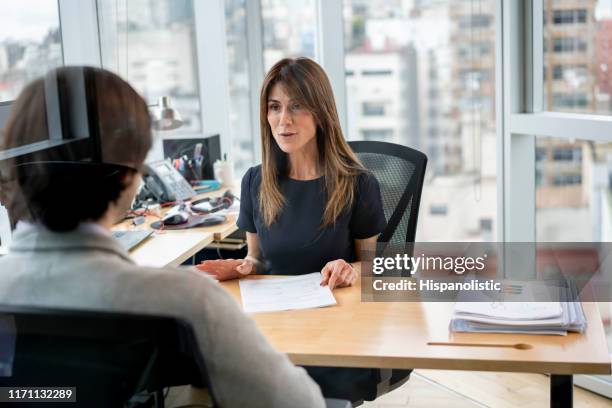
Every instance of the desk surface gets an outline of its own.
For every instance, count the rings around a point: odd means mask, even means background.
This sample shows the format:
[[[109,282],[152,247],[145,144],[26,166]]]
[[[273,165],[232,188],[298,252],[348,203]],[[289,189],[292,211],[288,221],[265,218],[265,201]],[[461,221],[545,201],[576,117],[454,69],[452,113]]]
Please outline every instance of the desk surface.
[[[452,303],[382,302],[361,303],[360,286],[333,290],[339,305],[327,308],[256,314],[252,315],[258,327],[277,350],[287,353],[294,364],[346,367],[413,368],[547,373],[556,374],[611,374],[611,361],[600,316],[595,303],[583,303],[588,322],[588,330],[583,334],[572,333],[567,336],[450,333],[448,328],[452,312]],[[240,303],[240,294],[238,280],[221,283]],[[498,347],[487,347],[486,344],[511,344],[528,343],[532,348],[528,350]],[[429,342],[466,343],[475,343],[483,346],[471,347],[454,345],[434,346]],[[247,279],[259,279],[272,277],[254,276]]]
[[[215,240],[220,240],[226,237],[238,229],[236,225],[237,214],[226,214],[227,220],[223,223],[215,226],[192,228],[192,229],[155,232],[152,236],[133,249],[130,254],[137,264],[158,267],[179,265]],[[150,229],[150,224],[159,218],[147,215],[145,223],[134,227],[128,219],[116,225],[112,230],[139,230]],[[213,192],[197,195],[193,200],[222,195],[225,190],[221,189]]]
[[[188,230],[173,230],[172,233],[181,233],[191,231],[196,231],[213,234],[213,240],[220,240],[226,237],[238,229],[236,225],[237,218],[237,214],[233,213],[234,214],[225,214],[227,220],[223,223],[214,226],[193,228]],[[144,223],[134,227],[131,220],[126,220],[116,225],[112,230],[133,230],[150,229],[150,224],[160,219],[153,216],[146,216]],[[224,194],[225,189],[221,189],[212,192],[200,194],[196,196],[192,199],[193,201],[208,197],[217,197]],[[171,207],[163,208],[164,213],[168,211]],[[233,192],[236,189],[232,189]]]
[[[197,231],[186,230],[176,234],[175,231],[165,231],[160,233],[156,233],[145,241],[133,249],[130,253],[131,257],[138,265],[158,267],[169,266],[178,266],[201,250],[213,241],[213,234]]]

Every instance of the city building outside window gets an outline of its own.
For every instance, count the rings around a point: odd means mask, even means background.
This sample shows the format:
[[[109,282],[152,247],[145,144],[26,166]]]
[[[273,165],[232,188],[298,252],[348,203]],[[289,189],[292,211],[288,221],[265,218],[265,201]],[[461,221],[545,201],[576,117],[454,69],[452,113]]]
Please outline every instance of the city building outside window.
[[[380,140],[408,146],[424,152],[429,158],[421,206],[425,211],[420,212],[417,241],[497,241],[497,203],[495,89],[495,0],[405,2],[344,0],[345,47],[345,71],[356,74],[346,76],[347,114],[347,138],[353,140]],[[385,99],[384,116],[372,115],[382,111],[373,107]],[[484,218],[492,223],[480,223]]]
[[[364,116],[384,116],[385,114],[385,103],[373,102],[364,102],[362,105],[362,111]]]
[[[365,129],[361,131],[361,139],[368,141],[387,141],[389,137],[393,134],[393,130],[389,129]]]
[[[585,23],[587,18],[587,10],[583,9],[572,9],[568,10],[553,10],[553,24],[564,24]]]
[[[546,137],[536,137],[536,179],[540,181],[536,186],[536,237],[538,241],[611,241],[612,237],[601,228],[602,221],[610,218],[612,207],[610,176],[612,172],[612,143],[587,141],[577,133],[574,140]],[[544,50],[543,62],[545,75],[543,80],[544,106],[545,110],[572,113],[610,114],[612,105],[612,77],[606,66],[612,58],[608,45],[612,37],[612,7],[596,0],[574,1],[565,0],[552,2],[544,1],[544,14],[555,23],[543,27],[543,44],[553,44]],[[566,223],[569,218],[573,220],[571,224]]]
[[[0,19],[0,102],[7,102],[15,100],[25,85],[34,79],[43,75],[48,71],[63,64],[63,57],[58,2],[54,0],[24,0],[17,2],[7,2],[3,4]]]

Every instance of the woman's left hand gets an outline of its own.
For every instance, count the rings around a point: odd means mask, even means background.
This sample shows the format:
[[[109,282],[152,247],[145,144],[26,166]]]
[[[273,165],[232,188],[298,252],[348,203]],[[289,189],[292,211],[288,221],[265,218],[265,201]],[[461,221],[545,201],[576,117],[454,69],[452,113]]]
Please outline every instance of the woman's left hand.
[[[321,286],[329,285],[332,290],[336,287],[352,286],[357,281],[357,274],[350,263],[348,263],[342,259],[338,259],[333,261],[328,262],[321,271],[323,278],[321,282]]]

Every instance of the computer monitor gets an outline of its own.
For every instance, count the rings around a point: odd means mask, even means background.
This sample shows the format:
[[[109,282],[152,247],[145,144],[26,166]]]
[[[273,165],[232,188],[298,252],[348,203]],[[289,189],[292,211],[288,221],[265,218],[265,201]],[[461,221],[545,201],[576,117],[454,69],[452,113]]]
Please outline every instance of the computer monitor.
[[[183,170],[179,169],[182,175],[188,180],[214,179],[214,173],[213,166],[214,162],[221,159],[220,136],[218,134],[200,138],[174,139],[163,139],[163,150],[164,158],[172,161],[184,158],[193,165],[186,165]],[[202,155],[201,165],[194,165],[197,161],[197,155]]]
[[[47,130],[45,134],[31,134],[21,143],[7,150],[0,151],[0,164],[7,162],[10,166],[22,163],[41,160],[39,152],[46,152],[45,160],[54,160],[102,162],[99,134],[99,127],[95,113],[97,109],[96,100],[96,88],[92,74],[87,68],[77,67],[72,67],[61,75],[54,71],[47,73],[44,78],[45,100]],[[11,102],[0,104],[0,127],[5,126],[9,115]]]

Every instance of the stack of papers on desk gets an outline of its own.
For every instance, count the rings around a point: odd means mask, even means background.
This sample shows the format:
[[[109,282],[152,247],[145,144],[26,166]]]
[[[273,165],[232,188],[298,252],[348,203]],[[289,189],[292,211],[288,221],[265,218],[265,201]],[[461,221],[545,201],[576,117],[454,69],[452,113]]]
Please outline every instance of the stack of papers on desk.
[[[458,332],[538,334],[565,335],[569,332],[583,332],[586,328],[586,319],[580,301],[562,302],[519,302],[515,301],[489,302],[479,301],[481,302],[459,302],[455,304],[454,314],[450,324],[451,331]]]
[[[454,315],[451,321],[451,331],[458,332],[543,334],[566,335],[568,331],[583,332],[586,327],[586,320],[580,302],[547,302],[543,303],[535,302],[518,303],[514,302],[468,303],[457,302]]]
[[[323,276],[319,272],[309,274],[285,278],[250,280],[241,280],[239,283],[244,311],[248,313],[279,311],[295,309],[302,309],[323,307],[333,305],[337,303],[329,287],[320,285]]]

